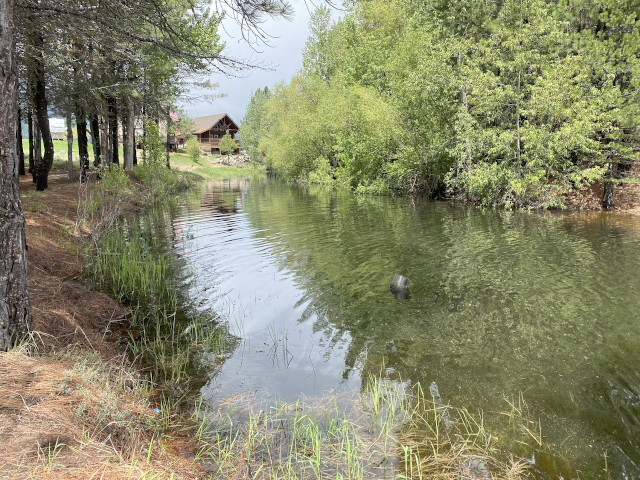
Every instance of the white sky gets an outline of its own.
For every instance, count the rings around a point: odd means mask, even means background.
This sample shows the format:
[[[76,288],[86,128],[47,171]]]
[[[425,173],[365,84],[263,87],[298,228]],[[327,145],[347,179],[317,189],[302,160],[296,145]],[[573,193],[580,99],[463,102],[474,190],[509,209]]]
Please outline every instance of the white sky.
[[[250,63],[263,65],[268,69],[253,69],[237,73],[238,77],[227,77],[223,75],[213,75],[209,77],[210,82],[219,84],[219,88],[214,92],[206,92],[216,94],[225,93],[227,97],[205,101],[197,101],[191,100],[183,106],[189,118],[226,112],[237,122],[241,122],[252,93],[259,88],[266,86],[270,88],[277,83],[283,81],[288,82],[302,66],[302,50],[308,36],[308,25],[310,13],[304,0],[291,0],[295,11],[291,20],[277,19],[267,20],[263,25],[263,30],[272,37],[266,46],[262,43],[250,47],[242,38],[239,28],[231,18],[225,20],[220,31],[221,39],[226,42],[225,55],[240,59],[250,60]],[[336,18],[342,13],[334,10],[334,17]],[[190,97],[196,95],[198,91],[192,91]],[[310,2],[309,8],[314,8]]]

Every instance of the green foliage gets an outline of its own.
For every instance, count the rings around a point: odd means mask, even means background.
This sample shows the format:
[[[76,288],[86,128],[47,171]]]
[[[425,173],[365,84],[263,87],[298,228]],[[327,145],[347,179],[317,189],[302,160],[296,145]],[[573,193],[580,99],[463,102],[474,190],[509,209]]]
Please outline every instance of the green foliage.
[[[352,3],[347,14],[333,25],[325,8],[312,15],[309,39],[304,51],[303,69],[286,85],[278,85],[269,98],[255,98],[249,145],[264,158],[266,165],[285,178],[346,185],[359,192],[378,193],[390,192],[456,196],[489,206],[560,208],[567,194],[602,179],[609,172],[629,170],[609,168],[611,164],[630,165],[640,144],[638,128],[640,116],[640,20],[629,4],[588,0],[576,6],[539,0],[514,0],[471,4],[462,0],[413,2],[372,0]]]
[[[143,141],[143,146],[145,153],[144,163],[151,165],[164,165],[166,153],[166,151],[164,143],[160,136],[158,124],[154,121],[148,118],[143,119],[145,134]]]
[[[191,137],[187,139],[185,146],[187,153],[189,157],[193,162],[198,164],[201,159],[201,152],[200,145],[196,137]]]
[[[262,121],[265,105],[271,96],[270,90],[265,87],[254,92],[249,103],[239,132],[243,147],[247,150],[253,161],[261,162],[264,161],[264,153],[259,148],[259,142],[264,133],[262,126]]]
[[[178,121],[170,123],[169,128],[169,133],[173,135],[180,135],[184,137],[189,135],[193,132],[195,125],[194,121],[186,115],[186,113],[181,109],[179,109],[178,114]]]
[[[169,169],[162,163],[153,163],[149,162],[145,164],[135,166],[132,171],[132,175],[142,183],[143,187],[143,194],[147,204],[151,204],[161,202],[173,197],[178,193],[188,188],[193,182],[188,179],[184,174]]]
[[[237,150],[238,147],[235,141],[231,136],[228,130],[223,136],[220,141],[219,146],[221,154],[225,155],[229,155]]]

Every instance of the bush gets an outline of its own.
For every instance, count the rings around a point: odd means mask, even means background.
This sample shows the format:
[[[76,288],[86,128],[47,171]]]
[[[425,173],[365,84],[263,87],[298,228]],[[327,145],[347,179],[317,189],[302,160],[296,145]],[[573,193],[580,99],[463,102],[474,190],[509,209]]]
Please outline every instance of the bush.
[[[199,164],[201,158],[201,154],[200,145],[196,137],[192,137],[187,140],[185,145],[188,156],[194,163]]]
[[[144,165],[135,166],[132,173],[144,186],[144,194],[148,203],[155,203],[168,196],[172,196],[189,187],[191,183],[189,179],[182,174],[168,169],[164,164],[151,162]]]
[[[166,156],[166,148],[159,134],[159,128],[155,121],[146,118],[143,120],[145,131],[145,136],[143,140],[143,144],[146,158],[144,161],[145,164],[164,164]]]

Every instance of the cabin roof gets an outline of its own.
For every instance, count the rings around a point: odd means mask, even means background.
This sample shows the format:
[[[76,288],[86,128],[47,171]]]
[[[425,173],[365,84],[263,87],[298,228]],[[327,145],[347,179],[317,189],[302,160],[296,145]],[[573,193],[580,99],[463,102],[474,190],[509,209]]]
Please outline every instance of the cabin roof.
[[[211,130],[220,120],[226,117],[231,125],[237,129],[238,129],[237,123],[231,119],[227,113],[220,113],[216,114],[207,116],[197,117],[193,119],[194,123],[194,129],[193,134],[199,134]]]

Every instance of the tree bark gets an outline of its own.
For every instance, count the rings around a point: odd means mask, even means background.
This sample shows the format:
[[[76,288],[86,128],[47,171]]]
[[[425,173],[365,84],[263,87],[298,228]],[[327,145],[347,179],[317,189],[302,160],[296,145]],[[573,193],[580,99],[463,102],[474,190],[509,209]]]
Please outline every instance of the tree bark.
[[[34,117],[34,130],[35,134],[34,139],[34,166],[32,176],[33,174],[33,183],[37,183],[37,181],[39,166],[42,162],[42,141],[40,129],[38,123],[37,118]]]
[[[23,147],[22,130],[22,119],[21,110],[19,106],[17,110],[16,135],[17,144],[18,160],[18,175],[25,175],[25,159]]]
[[[146,165],[147,155],[146,149],[147,139],[146,123],[145,111],[144,107],[143,107],[141,112],[142,126],[142,157],[143,165]]]
[[[67,131],[67,137],[68,159],[68,181],[70,184],[73,180],[73,142],[72,119],[72,114],[69,108],[66,115]]]
[[[100,126],[97,114],[92,116],[90,124],[91,124],[91,132],[92,142],[94,157],[94,167],[99,167],[101,163],[101,154],[100,131]]]
[[[133,145],[132,149],[133,155],[133,166],[137,166],[138,162],[137,161],[137,142],[135,132],[135,115],[134,118],[132,122],[133,133],[132,134],[132,139]]]
[[[100,136],[101,140],[101,159],[103,167],[107,167],[109,164],[111,159],[110,148],[110,138],[108,132],[108,121],[107,116],[103,113],[101,120],[101,132]]]
[[[132,167],[132,158],[129,164],[130,148],[130,144],[128,124],[128,103],[129,102],[125,101],[124,106],[122,102],[120,111],[122,128],[123,150],[123,167],[126,171],[130,171]]]
[[[108,107],[109,125],[109,129],[111,148],[111,162],[115,164],[119,164],[118,137],[118,126],[117,105],[116,98],[110,95],[107,99]]]
[[[80,168],[89,168],[88,138],[87,133],[87,125],[85,112],[81,105],[76,104],[76,115],[77,133],[79,156],[79,162]]]
[[[21,340],[28,333],[31,323],[31,313],[27,290],[27,273],[25,235],[25,221],[20,201],[17,162],[16,141],[16,124],[15,113],[17,109],[17,95],[16,84],[17,74],[14,17],[15,0],[4,0],[0,9],[0,103],[4,106],[0,111],[0,350],[6,350]]]
[[[129,171],[133,168],[134,162],[135,142],[134,108],[132,99],[128,99],[126,103],[126,110],[122,110],[127,113],[123,117],[123,131],[127,133],[123,137],[124,157],[124,166],[125,170]]]
[[[615,162],[611,162],[609,166],[609,172],[608,172],[604,182],[604,192],[602,202],[602,207],[606,210],[610,210],[614,208],[614,186],[613,179],[616,178],[618,170],[618,164]]]
[[[35,183],[34,166],[34,144],[33,123],[33,119],[31,105],[28,108],[27,120],[28,124],[28,134],[29,156],[28,160],[29,168],[29,172],[32,176]]]
[[[44,155],[41,162],[37,166],[36,190],[42,191],[48,188],[48,175],[53,163],[54,153],[53,141],[50,130],[48,115],[48,104],[46,96],[46,87],[44,65],[43,52],[44,40],[42,34],[36,32],[33,36],[34,51],[33,56],[35,83],[34,96],[35,112],[39,128],[44,145]]]
[[[171,137],[170,132],[171,123],[172,123],[170,112],[170,108],[167,108],[166,127],[166,166],[169,170],[171,168],[170,163],[170,141]]]

